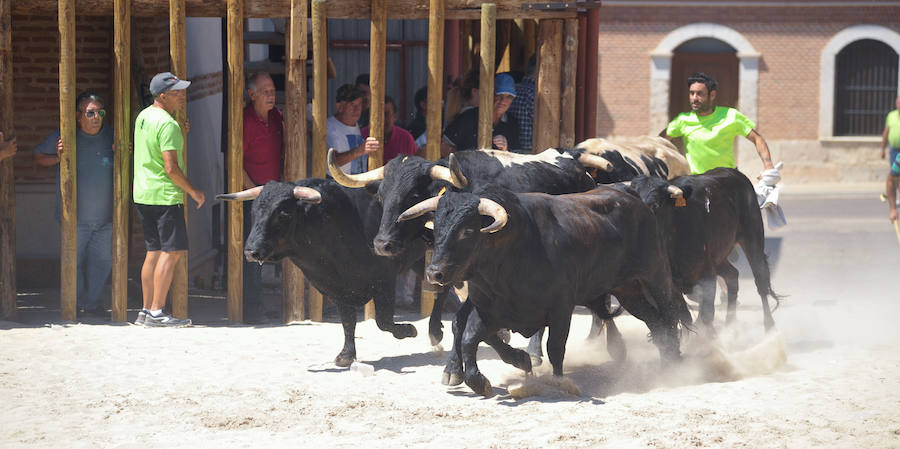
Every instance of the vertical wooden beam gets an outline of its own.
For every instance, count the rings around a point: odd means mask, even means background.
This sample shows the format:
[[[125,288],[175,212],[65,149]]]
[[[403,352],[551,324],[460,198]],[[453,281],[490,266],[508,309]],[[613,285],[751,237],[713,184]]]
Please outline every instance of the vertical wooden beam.
[[[60,47],[59,84],[61,137],[66,149],[60,163],[61,221],[61,255],[60,294],[62,319],[74,321],[76,317],[77,259],[77,209],[76,149],[75,95],[75,3],[67,0],[59,0],[58,12]]]
[[[429,16],[428,69],[426,111],[426,158],[433,161],[440,158],[440,146],[441,140],[444,60],[445,18],[446,4],[445,0],[430,0]],[[426,289],[424,282],[420,297],[420,313],[422,317],[430,316],[435,300],[435,293],[430,289]],[[426,267],[430,262],[432,253],[429,249],[426,253],[425,263]]]
[[[573,148],[575,144],[576,76],[578,51],[578,19],[565,19],[563,41],[563,52],[561,73],[560,128],[560,139],[559,146],[563,148]]]
[[[291,14],[289,20],[289,32],[286,38],[287,49],[285,98],[284,175],[286,181],[293,181],[307,177],[307,120],[306,97],[307,21],[308,13],[306,0],[291,0]],[[305,302],[304,274],[288,258],[282,261],[282,316],[285,323],[304,320],[305,316]]]
[[[312,138],[313,145],[312,160],[312,177],[325,177],[326,169],[327,97],[327,34],[326,24],[327,16],[326,12],[327,4],[325,0],[313,0],[312,6],[313,44],[313,82],[314,86],[313,113],[314,120]],[[323,309],[323,295],[310,285],[309,318],[313,321],[322,321]]]
[[[599,102],[599,35],[600,9],[589,9],[587,15],[586,45],[585,82],[585,114],[584,137],[585,139],[597,136],[597,114]]]
[[[537,60],[538,68],[536,91],[534,126],[534,143],[533,151],[537,153],[549,148],[558,147],[560,138],[560,86],[563,21],[559,19],[542,19],[538,26],[539,43]]]
[[[586,43],[587,16],[584,14],[578,14],[578,39],[576,80],[575,126],[575,141],[578,142],[585,140],[585,128],[584,111],[586,99],[585,85],[586,67]]]
[[[459,43],[460,57],[462,61],[460,75],[463,75],[473,68],[472,59],[473,61],[474,43],[474,21],[470,20],[461,20],[461,32],[459,36]]]
[[[535,53],[537,44],[537,22],[533,19],[524,19],[523,24],[523,36],[524,56],[526,64],[531,55]]]
[[[170,46],[171,67],[173,74],[182,79],[187,79],[186,64],[186,33],[185,0],[169,0]],[[179,258],[174,273],[170,292],[171,296],[172,314],[178,318],[188,318],[188,251],[184,251],[183,256]],[[176,111],[175,117],[181,127],[184,144],[182,152],[185,176],[188,172],[187,155],[186,106]],[[189,228],[188,215],[189,207],[184,207],[184,214],[185,223]],[[183,196],[183,203],[188,205],[186,192]]]
[[[511,38],[512,34],[513,22],[509,20],[500,20],[496,25],[496,30],[495,34],[496,38],[495,53],[497,48],[501,49],[501,55],[497,64],[496,71],[498,73],[510,72],[514,67],[514,60],[516,57],[514,54],[514,45]]]
[[[496,15],[497,9],[496,4],[490,3],[483,3],[481,8],[480,78],[479,87],[479,116],[477,140],[478,148],[492,148],[493,110],[494,80],[495,64]]]
[[[461,28],[460,27],[461,20],[445,20],[443,21],[444,33],[443,37],[444,41],[443,62],[445,66],[447,80],[454,80],[461,74],[460,41]],[[446,6],[444,2],[441,2],[442,7],[441,16],[445,17]],[[430,6],[429,11],[429,20],[435,8],[435,6]],[[429,22],[429,27],[434,26]]]
[[[130,43],[131,33],[131,0],[115,0],[114,7],[114,91],[113,96],[115,143],[113,234],[112,297],[112,322],[124,322],[127,318],[127,307],[128,245],[129,225],[128,220],[131,201],[129,195],[131,179],[130,174],[130,155],[131,129],[130,125],[131,63]]]
[[[16,233],[15,224],[15,192],[14,157],[0,162],[0,319],[11,321],[17,319],[16,299],[15,240]],[[11,0],[0,0],[0,128],[6,139],[14,135],[13,120],[14,105],[13,98],[12,49],[11,26]]]
[[[228,152],[226,156],[229,176],[227,183],[227,190],[233,192],[243,190],[243,148],[242,144],[243,134],[243,125],[242,104],[244,85],[243,0],[227,0],[227,24],[228,104]],[[228,202],[229,231],[227,256],[228,264],[227,308],[229,321],[233,323],[242,322],[242,314],[243,246],[243,204],[239,202]]]
[[[370,80],[371,98],[369,120],[369,136],[377,139],[381,144],[380,150],[368,156],[368,169],[372,170],[383,165],[384,143],[384,113],[386,54],[386,33],[387,19],[386,0],[371,0],[370,53]],[[366,303],[364,315],[365,319],[373,319],[375,315],[374,300]]]

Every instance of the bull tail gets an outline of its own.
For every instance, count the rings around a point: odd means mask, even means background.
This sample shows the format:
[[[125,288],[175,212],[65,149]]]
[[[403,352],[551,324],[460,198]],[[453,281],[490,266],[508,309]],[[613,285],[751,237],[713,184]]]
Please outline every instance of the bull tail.
[[[765,240],[765,232],[761,212],[759,208],[755,192],[748,179],[746,186],[746,190],[744,203],[738,209],[740,213],[738,237],[738,241],[747,258],[750,265],[758,293],[762,299],[768,325],[771,320],[770,313],[778,308],[782,299],[787,296],[777,294],[773,289],[771,283],[771,273],[768,258],[764,252]],[[769,310],[767,297],[775,299],[775,307]]]

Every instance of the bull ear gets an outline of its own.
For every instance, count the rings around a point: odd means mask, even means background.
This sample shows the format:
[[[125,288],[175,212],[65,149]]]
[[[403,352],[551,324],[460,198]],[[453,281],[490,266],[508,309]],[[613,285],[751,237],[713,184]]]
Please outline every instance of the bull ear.
[[[322,200],[321,193],[314,189],[307,187],[298,186],[293,188],[293,196],[297,199],[307,203],[315,204],[319,204]]]
[[[233,193],[221,194],[216,195],[216,200],[235,201],[242,201],[240,202],[256,199],[260,194],[264,186],[258,186],[250,189],[245,190],[238,192]]]
[[[479,230],[484,233],[492,233],[500,230],[508,223],[508,214],[502,206],[494,201],[486,198],[481,198],[479,204],[478,211],[481,215],[490,216],[494,218],[493,224]]]

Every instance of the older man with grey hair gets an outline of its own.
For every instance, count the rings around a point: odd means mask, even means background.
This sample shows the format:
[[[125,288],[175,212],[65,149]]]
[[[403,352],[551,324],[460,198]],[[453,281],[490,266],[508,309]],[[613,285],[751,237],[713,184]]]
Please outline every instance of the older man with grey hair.
[[[271,76],[264,72],[250,74],[246,84],[249,101],[243,112],[243,184],[245,189],[265,184],[270,181],[281,181],[283,177],[283,115],[275,106],[275,88]],[[252,262],[245,262],[243,276],[243,296],[244,322],[251,324],[266,323],[267,319],[261,300],[262,266]],[[246,239],[252,227],[252,201],[245,201],[244,206],[244,238]]]

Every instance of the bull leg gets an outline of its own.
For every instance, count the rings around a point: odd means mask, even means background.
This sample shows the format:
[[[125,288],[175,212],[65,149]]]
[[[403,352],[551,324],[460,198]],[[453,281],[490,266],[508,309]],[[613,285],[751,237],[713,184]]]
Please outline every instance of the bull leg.
[[[530,339],[527,348],[527,353],[529,354],[532,366],[540,366],[542,363],[542,358],[543,354],[542,349],[542,344],[544,332],[544,328],[540,328]]]
[[[479,371],[477,364],[477,349],[480,342],[485,340],[490,333],[495,333],[497,329],[488,329],[478,313],[478,310],[473,308],[469,315],[461,341],[461,352],[464,370],[465,382],[473,391],[485,397],[489,397],[493,396],[493,389],[491,384],[487,378]]]
[[[504,362],[522,370],[530,374],[532,370],[532,359],[528,352],[518,349],[512,347],[501,339],[496,333],[485,336],[484,341],[493,348]]]
[[[714,273],[704,273],[698,282],[697,286],[697,290],[699,290],[700,304],[699,320],[708,328],[712,330],[715,312],[715,302],[716,280]]]
[[[471,301],[465,301],[461,305],[453,319],[451,329],[454,336],[452,347],[442,375],[442,384],[452,386],[461,384],[464,380],[463,375],[461,359],[461,343],[462,335],[473,306]]]
[[[607,350],[611,358],[616,361],[624,361],[627,355],[627,351],[621,334],[612,318],[602,318],[618,314],[618,310],[613,312],[612,307],[611,294],[604,294],[600,301],[587,305],[592,312],[592,326],[588,337],[589,339],[598,337],[605,327],[607,330]]]
[[[443,338],[442,324],[441,319],[444,303],[448,293],[447,293],[446,289],[435,294],[435,298],[429,321],[429,329],[428,333],[432,346],[439,346]]]
[[[731,263],[726,260],[721,263],[717,268],[717,273],[725,282],[727,294],[727,303],[726,324],[730,324],[733,323],[736,317],[736,310],[738,291],[738,284],[739,272]]]
[[[397,325],[394,321],[394,307],[393,294],[387,297],[392,299],[375,297],[376,324],[380,330],[392,333],[395,338],[400,339],[417,336],[417,331],[413,325],[406,323]]]
[[[559,377],[563,375],[563,361],[565,353],[565,347],[569,333],[572,310],[571,308],[567,311],[563,310],[555,313],[548,327],[549,332],[547,346],[548,357],[552,366],[554,376]]]
[[[357,317],[357,308],[352,305],[346,304],[340,301],[336,301],[341,318],[342,325],[344,333],[344,345],[342,350],[337,356],[335,360],[335,364],[340,367],[347,367],[356,359],[355,336],[355,329]]]
[[[764,242],[762,236],[762,232],[759,232],[760,237],[756,242],[748,241],[741,241],[740,244],[750,264],[757,290],[761,298],[761,302],[763,307],[765,329],[768,331],[774,327],[774,322],[769,305],[768,296],[771,295],[777,302],[780,298],[772,291],[769,265],[764,250]]]

